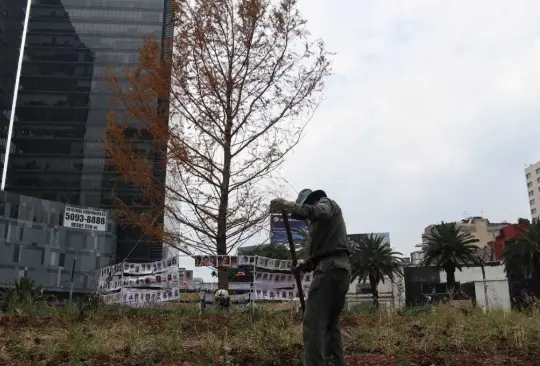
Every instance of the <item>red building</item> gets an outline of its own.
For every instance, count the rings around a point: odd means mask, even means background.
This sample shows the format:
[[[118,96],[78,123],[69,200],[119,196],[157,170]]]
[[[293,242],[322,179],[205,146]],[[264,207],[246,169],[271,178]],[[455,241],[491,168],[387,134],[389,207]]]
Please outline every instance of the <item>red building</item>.
[[[522,235],[522,231],[526,230],[525,225],[521,224],[509,224],[501,229],[496,237],[495,241],[488,242],[488,245],[492,248],[493,252],[493,260],[497,261],[502,260],[502,251],[506,242],[511,239],[520,238]]]

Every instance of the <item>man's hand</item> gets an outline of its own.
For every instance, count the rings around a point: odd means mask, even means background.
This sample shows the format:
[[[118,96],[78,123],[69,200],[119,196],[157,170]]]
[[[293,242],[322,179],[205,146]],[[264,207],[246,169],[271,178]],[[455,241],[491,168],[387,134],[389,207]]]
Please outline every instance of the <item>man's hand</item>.
[[[288,212],[293,208],[295,203],[281,198],[277,198],[279,199],[275,199],[270,202],[270,212],[273,213],[279,213],[284,212],[282,211]]]
[[[298,259],[296,266],[293,266],[291,269],[293,273],[300,272],[298,273],[306,272],[310,272],[313,270],[313,266],[312,262],[308,260],[300,259],[299,261]]]

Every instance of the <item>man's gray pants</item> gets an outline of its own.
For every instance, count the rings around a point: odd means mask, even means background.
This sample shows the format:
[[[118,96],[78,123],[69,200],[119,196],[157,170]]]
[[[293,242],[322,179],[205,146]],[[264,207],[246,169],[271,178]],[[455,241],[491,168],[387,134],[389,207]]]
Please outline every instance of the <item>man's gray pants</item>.
[[[345,365],[339,317],[344,307],[349,286],[350,272],[350,265],[347,258],[329,258],[320,262],[314,272],[308,295],[303,324],[303,330],[305,361],[305,366],[325,366],[329,365],[340,366]]]

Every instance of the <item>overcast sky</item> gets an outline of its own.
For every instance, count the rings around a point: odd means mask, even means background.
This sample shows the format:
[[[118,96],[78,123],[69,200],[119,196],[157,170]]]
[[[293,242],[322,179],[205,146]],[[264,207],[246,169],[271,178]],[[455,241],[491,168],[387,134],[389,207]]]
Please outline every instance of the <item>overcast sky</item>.
[[[324,38],[329,50],[336,53],[333,66],[334,74],[327,82],[324,101],[307,129],[305,138],[287,159],[282,176],[298,191],[303,188],[323,189],[343,207],[349,233],[389,232],[393,246],[405,254],[414,251],[426,226],[440,221],[460,220],[466,216],[483,215],[493,221],[516,221],[518,217],[530,217],[524,171],[525,166],[540,159],[540,0],[477,0],[473,1],[449,0],[299,0],[313,36]],[[203,271],[206,280],[210,271]],[[291,199],[296,197],[291,187]]]
[[[466,215],[483,215],[493,221],[515,221],[519,217],[530,217],[524,173],[525,166],[540,160],[540,47],[540,1],[477,0],[473,1],[393,0],[301,0],[300,4],[313,35],[324,39],[329,50],[337,53],[334,59],[334,74],[327,82],[325,99],[308,128],[304,139],[292,155],[288,156],[283,175],[297,191],[306,187],[323,189],[343,207],[349,233],[388,231],[397,250],[408,254],[420,240],[424,226],[444,220],[460,220]]]

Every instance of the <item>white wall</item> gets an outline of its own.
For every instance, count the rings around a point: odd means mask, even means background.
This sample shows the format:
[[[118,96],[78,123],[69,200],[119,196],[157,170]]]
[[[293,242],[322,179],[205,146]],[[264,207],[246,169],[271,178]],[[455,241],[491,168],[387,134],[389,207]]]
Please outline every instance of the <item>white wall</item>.
[[[508,281],[506,280],[493,280],[491,281],[486,281],[487,289],[488,301],[487,308],[490,310],[496,309],[509,310],[511,309],[511,301],[510,297]],[[486,309],[486,302],[485,295],[484,282],[480,281],[475,282],[476,301],[478,305],[485,309]]]
[[[485,267],[487,289],[488,295],[488,309],[501,309],[508,310],[511,308],[511,304],[508,281],[504,269],[504,265],[500,265],[495,267]],[[461,283],[474,282],[477,305],[486,308],[486,304],[482,271],[480,267],[473,267],[471,268],[465,268],[461,271],[456,271],[455,275],[456,281]],[[440,273],[440,278],[442,283],[447,282],[446,272],[442,271]]]
[[[405,305],[405,290],[403,277],[396,276],[394,284],[389,278],[385,278],[385,283],[380,282],[377,287],[379,295],[379,303],[391,308],[400,308]],[[348,298],[351,303],[350,305],[356,301],[361,302],[365,302],[372,303],[372,298],[371,294],[361,295],[357,293],[358,278],[352,283],[349,285]],[[398,283],[401,283],[403,292],[400,294]],[[368,284],[367,280],[365,284]]]
[[[456,271],[455,273],[456,281],[462,283],[470,282],[475,281],[483,281],[482,272],[481,267],[474,267],[470,268],[465,268],[461,271]],[[486,280],[508,280],[503,265],[500,265],[495,267],[485,267],[486,276]],[[442,271],[440,273],[440,281],[443,283],[447,282],[446,272]]]

